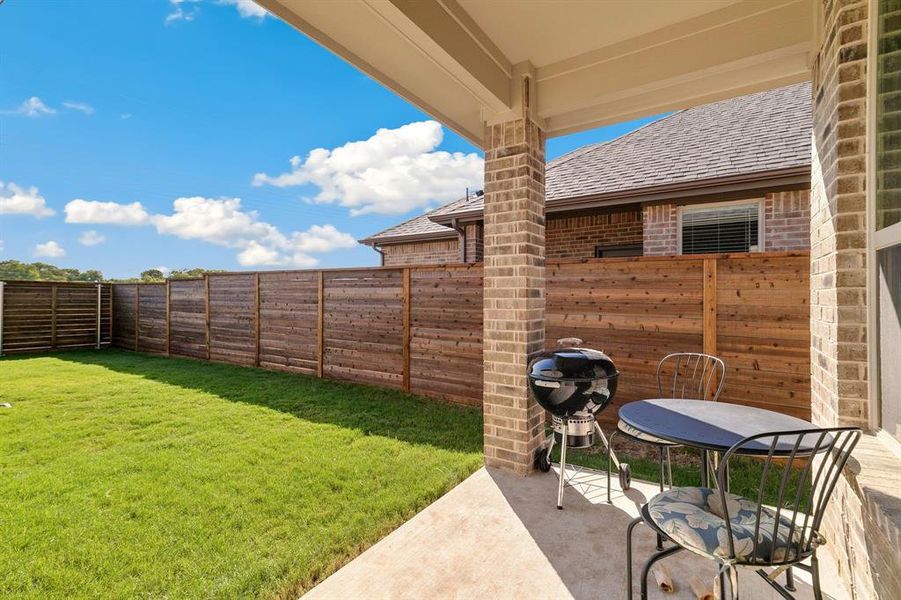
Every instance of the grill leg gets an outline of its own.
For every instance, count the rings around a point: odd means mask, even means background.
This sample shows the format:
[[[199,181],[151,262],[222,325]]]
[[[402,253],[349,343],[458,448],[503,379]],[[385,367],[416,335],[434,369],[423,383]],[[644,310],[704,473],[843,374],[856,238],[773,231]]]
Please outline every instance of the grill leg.
[[[558,487],[557,507],[559,511],[563,509],[563,495],[565,480],[566,455],[568,443],[568,420],[563,418],[563,427],[561,448],[560,455],[560,469]]]
[[[616,461],[617,468],[619,471],[619,463],[613,451],[612,444],[618,432],[618,430],[612,433],[608,443],[607,441],[607,457],[608,461],[607,468],[607,503],[612,505],[611,494],[611,481],[612,461]]]

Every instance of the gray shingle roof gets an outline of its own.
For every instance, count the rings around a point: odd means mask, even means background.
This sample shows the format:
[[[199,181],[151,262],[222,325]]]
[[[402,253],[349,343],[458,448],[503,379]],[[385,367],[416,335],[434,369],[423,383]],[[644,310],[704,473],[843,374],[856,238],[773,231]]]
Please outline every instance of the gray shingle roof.
[[[417,216],[366,238],[360,240],[361,243],[368,244],[390,241],[396,242],[424,237],[432,239],[439,239],[445,237],[456,237],[457,233],[452,228],[436,223],[430,219],[440,208]],[[460,201],[455,201],[441,208],[449,207]]]
[[[546,200],[549,207],[575,198],[631,193],[637,196],[646,191],[742,176],[764,175],[770,172],[809,167],[811,162],[811,84],[802,83],[679,111],[612,140],[580,148],[548,163],[546,173]],[[472,197],[454,202],[370,237],[366,240],[380,241],[396,237],[398,228],[417,228],[424,232],[453,232],[448,228],[432,222],[433,229],[418,220],[432,217],[447,218],[455,214],[479,212],[483,209],[482,197]]]

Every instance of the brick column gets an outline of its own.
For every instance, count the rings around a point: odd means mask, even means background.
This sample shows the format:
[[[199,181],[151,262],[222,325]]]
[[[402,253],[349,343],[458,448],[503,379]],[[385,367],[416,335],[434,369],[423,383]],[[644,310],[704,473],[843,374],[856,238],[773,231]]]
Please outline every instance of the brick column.
[[[527,366],[531,356],[544,348],[545,270],[545,222],[544,211],[545,189],[545,135],[528,116],[486,127],[484,222],[484,447],[486,465],[505,469],[524,476],[532,470],[535,451],[544,436],[544,412],[528,395]]]
[[[867,0],[836,2],[827,0],[823,2],[825,40],[814,65],[814,116],[810,205],[812,418],[818,424],[868,426],[866,321],[866,234],[865,217],[867,6]]]
[[[869,415],[868,380],[866,261],[866,142],[868,25],[868,0],[820,0],[823,22],[822,44],[813,67],[814,116],[810,205],[811,279],[811,405],[813,422],[822,425],[855,425],[867,428]],[[848,594],[853,600],[897,598],[897,568],[890,564],[897,545],[880,530],[879,523],[890,522],[858,483],[850,468],[832,494],[821,531],[828,541],[830,561],[821,563],[820,570],[831,570],[848,588]],[[865,437],[855,454],[871,471],[874,459],[866,459],[867,447],[879,444]],[[877,457],[888,449],[877,450],[875,463],[892,464]]]

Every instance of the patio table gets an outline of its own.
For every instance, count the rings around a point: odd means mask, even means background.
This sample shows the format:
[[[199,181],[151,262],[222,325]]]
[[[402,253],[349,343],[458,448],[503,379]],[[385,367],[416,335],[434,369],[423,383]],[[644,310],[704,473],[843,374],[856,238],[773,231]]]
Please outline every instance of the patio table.
[[[816,428],[812,423],[795,417],[759,408],[722,402],[687,399],[659,398],[630,402],[619,409],[619,418],[630,426],[640,431],[685,446],[702,450],[702,487],[708,487],[707,457],[709,452],[723,453],[743,439],[754,435]],[[798,455],[813,454],[819,435],[811,434],[803,439],[797,450]],[[769,443],[753,442],[741,450],[742,454],[765,455],[769,452]],[[775,457],[791,454],[793,444],[779,442],[774,450]]]

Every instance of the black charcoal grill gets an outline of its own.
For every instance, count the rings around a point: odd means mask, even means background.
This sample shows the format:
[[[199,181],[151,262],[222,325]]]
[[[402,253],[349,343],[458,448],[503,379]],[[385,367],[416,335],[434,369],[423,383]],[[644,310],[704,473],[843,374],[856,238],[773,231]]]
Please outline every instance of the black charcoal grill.
[[[554,444],[561,444],[560,471],[557,507],[562,510],[563,491],[566,480],[566,448],[586,448],[594,445],[598,436],[607,447],[607,440],[596,420],[596,415],[610,404],[615,394],[619,373],[611,359],[601,351],[578,346],[583,342],[575,337],[558,340],[562,347],[541,354],[531,361],[529,367],[529,377],[530,387],[537,402],[551,414],[553,432],[536,456],[536,466],[545,473],[551,469],[550,457]],[[618,464],[618,460],[613,455],[613,460]]]

